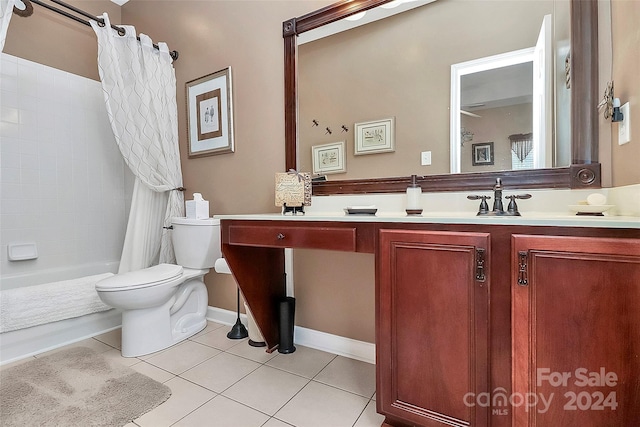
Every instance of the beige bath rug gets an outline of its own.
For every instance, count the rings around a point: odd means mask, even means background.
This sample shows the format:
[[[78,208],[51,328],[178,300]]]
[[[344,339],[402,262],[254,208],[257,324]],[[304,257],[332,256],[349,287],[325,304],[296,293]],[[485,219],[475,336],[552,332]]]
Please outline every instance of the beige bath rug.
[[[122,426],[154,408],[169,398],[172,393],[168,387],[115,361],[110,361],[89,348],[77,347],[61,351],[0,371],[0,426],[7,426]]]

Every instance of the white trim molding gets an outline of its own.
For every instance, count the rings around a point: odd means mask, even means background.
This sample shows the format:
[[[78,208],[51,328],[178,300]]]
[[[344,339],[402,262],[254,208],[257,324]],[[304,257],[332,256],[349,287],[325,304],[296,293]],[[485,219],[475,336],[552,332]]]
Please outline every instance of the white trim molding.
[[[294,343],[304,346],[324,351],[365,362],[375,364],[375,344],[356,340],[315,330],[297,326],[295,326],[294,333]]]
[[[373,364],[375,364],[375,344],[356,340],[311,329],[295,326],[294,333],[294,343],[300,345],[358,360]],[[237,316],[235,312],[215,307],[208,306],[207,319],[219,323],[231,326],[235,323]],[[245,314],[241,314],[241,322],[246,325],[247,319]]]

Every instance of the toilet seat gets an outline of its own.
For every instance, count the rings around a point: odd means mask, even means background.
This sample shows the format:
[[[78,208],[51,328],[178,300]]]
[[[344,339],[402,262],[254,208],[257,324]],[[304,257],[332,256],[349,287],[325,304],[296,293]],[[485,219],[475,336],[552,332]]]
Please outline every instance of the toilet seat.
[[[140,289],[161,285],[173,281],[183,275],[183,266],[172,264],[160,264],[158,265],[143,269],[116,275],[100,281],[96,285],[96,290],[102,292],[110,292],[131,290]]]

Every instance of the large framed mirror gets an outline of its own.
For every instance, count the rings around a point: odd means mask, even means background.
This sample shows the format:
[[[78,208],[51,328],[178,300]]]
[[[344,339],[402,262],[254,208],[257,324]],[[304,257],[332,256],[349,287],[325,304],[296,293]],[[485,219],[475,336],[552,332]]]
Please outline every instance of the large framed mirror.
[[[501,177],[507,186],[522,188],[579,188],[600,186],[600,165],[598,161],[598,119],[596,106],[598,97],[597,80],[598,54],[594,47],[597,46],[597,0],[570,0],[570,85],[570,165],[563,167],[494,171],[432,174],[421,177],[420,184],[424,191],[462,191],[491,188],[497,177]],[[391,0],[343,0],[300,17],[293,18],[283,23],[285,63],[285,169],[298,169],[300,152],[298,146],[299,128],[299,90],[298,37],[312,30],[322,29],[339,20],[391,3]],[[403,192],[410,182],[410,174],[416,173],[407,169],[406,176],[378,177],[362,179],[335,179],[332,175],[328,181],[313,182],[313,195],[377,193]]]

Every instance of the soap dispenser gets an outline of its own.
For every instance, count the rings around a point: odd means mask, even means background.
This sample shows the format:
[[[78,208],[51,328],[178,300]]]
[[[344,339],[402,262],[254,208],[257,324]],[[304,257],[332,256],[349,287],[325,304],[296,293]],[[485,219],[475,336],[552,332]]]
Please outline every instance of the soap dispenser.
[[[407,199],[406,204],[406,211],[407,215],[420,215],[424,209],[421,208],[420,201],[422,191],[421,187],[417,183],[417,175],[412,175],[411,180],[411,184],[406,190],[406,195]]]

